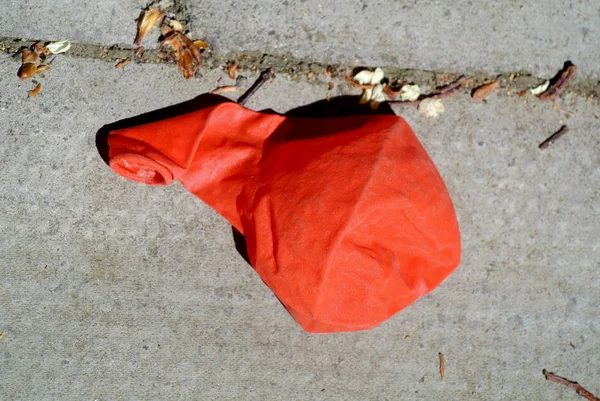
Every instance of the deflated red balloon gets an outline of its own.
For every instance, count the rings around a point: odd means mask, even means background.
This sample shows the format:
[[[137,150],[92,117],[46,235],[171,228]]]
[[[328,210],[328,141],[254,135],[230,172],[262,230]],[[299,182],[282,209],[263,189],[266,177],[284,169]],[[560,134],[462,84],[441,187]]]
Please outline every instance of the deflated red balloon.
[[[434,164],[404,119],[396,116],[378,115],[312,119],[288,117],[251,111],[232,102],[218,105],[169,119],[111,132],[108,137],[110,165],[115,172],[127,178],[152,185],[166,185],[176,178],[192,193],[212,207],[245,236],[251,265],[306,332],[356,331],[373,328],[437,286],[458,266],[460,258],[460,236],[452,201]]]

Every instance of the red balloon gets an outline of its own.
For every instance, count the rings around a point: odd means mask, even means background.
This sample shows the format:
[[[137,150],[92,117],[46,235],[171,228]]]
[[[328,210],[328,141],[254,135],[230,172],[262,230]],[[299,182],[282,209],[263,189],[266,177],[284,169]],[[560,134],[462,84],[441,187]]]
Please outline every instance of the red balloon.
[[[302,327],[309,332],[357,331],[373,328],[436,287],[458,266],[460,259],[460,234],[451,198],[434,164],[405,120],[393,115],[354,116],[333,118],[301,118],[255,112],[233,103],[221,104],[165,120],[110,132],[108,137],[110,166],[115,172],[129,179],[152,185],[167,185],[176,178],[193,194],[215,209],[246,237],[249,260],[255,270]]]

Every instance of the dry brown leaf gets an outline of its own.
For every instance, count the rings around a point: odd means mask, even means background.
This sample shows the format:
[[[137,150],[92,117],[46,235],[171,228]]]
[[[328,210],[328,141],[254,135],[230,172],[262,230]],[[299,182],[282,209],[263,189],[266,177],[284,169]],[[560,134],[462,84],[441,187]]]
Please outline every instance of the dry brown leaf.
[[[136,50],[135,55],[135,57],[139,58],[141,57],[144,50],[144,48],[145,47],[141,46]]]
[[[32,90],[29,90],[27,91],[29,95],[31,98],[35,98],[41,90],[42,86],[39,82],[36,87]]]
[[[131,60],[130,60],[126,58],[126,59],[119,61],[115,66],[115,68],[121,68],[129,64],[130,64]]]
[[[24,63],[26,64],[22,64],[17,73],[18,77],[22,80],[33,77],[37,72],[37,68],[35,64],[31,63]]]
[[[481,101],[491,95],[492,92],[500,86],[500,84],[498,81],[494,81],[480,86],[476,89],[474,90],[472,94],[472,98],[477,101]]]
[[[227,68],[228,75],[230,79],[235,79],[236,73],[236,72],[240,72],[242,70],[238,67],[237,63],[231,63]]]
[[[226,86],[222,86],[217,88],[210,91],[211,94],[219,94],[229,92],[234,92],[238,90],[239,88],[236,86],[228,85]]]
[[[328,89],[330,92],[335,86],[333,82],[329,82]]]
[[[177,58],[178,65],[183,74],[186,79],[188,79],[194,76],[195,70],[193,62],[193,58],[190,52],[184,49]]]
[[[41,65],[36,68],[36,74],[38,74],[46,71],[50,69],[51,68],[47,65]]]
[[[39,61],[39,56],[36,51],[33,51],[28,49],[24,49],[22,52],[22,64],[31,63],[35,63]]]
[[[199,50],[187,36],[179,32],[177,32],[177,33],[181,40],[184,46],[192,55],[198,66],[202,66],[203,63],[200,52]]]
[[[164,12],[156,8],[151,8],[142,14],[138,22],[138,32],[134,44],[139,45],[146,34],[149,33],[152,28],[158,21],[163,19],[165,15]]]
[[[206,41],[202,40],[197,40],[193,41],[194,46],[195,46],[200,49],[208,49],[209,47],[208,43]]]

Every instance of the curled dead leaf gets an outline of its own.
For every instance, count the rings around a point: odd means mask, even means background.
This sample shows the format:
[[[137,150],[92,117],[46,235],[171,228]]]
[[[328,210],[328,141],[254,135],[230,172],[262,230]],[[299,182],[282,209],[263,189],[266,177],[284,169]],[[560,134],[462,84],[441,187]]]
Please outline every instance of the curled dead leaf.
[[[138,23],[138,30],[137,35],[135,39],[134,44],[139,45],[146,34],[149,33],[152,28],[156,23],[164,18],[165,13],[157,8],[151,8],[148,10],[143,12],[140,16]]]
[[[115,66],[115,68],[121,68],[129,64],[130,64],[131,60],[130,60],[126,58],[126,59],[119,61]]]
[[[199,50],[187,36],[179,32],[177,32],[178,35],[182,41],[184,46],[192,55],[198,66],[202,66],[203,63],[200,52]]]
[[[480,86],[473,91],[472,94],[472,98],[477,101],[481,101],[491,95],[492,92],[497,89],[500,85],[499,81],[495,81]]]
[[[242,70],[238,67],[237,63],[231,63],[227,68],[228,75],[230,79],[235,79],[236,73],[236,72],[240,72]]]
[[[178,56],[176,54],[178,66],[182,72],[185,78],[188,79],[194,76],[195,70],[193,62],[193,58],[190,52],[185,49],[183,49]]]
[[[37,72],[37,68],[35,64],[31,63],[24,63],[26,64],[22,64],[17,73],[18,77],[22,80],[35,76]]]
[[[195,40],[194,42],[193,40],[193,45],[200,49],[208,49],[209,47],[208,43],[206,41],[202,40]]]
[[[41,90],[42,86],[39,82],[33,90],[29,90],[27,91],[29,95],[31,98],[35,98]]]
[[[47,65],[39,65],[41,66],[37,66],[36,70],[36,74],[38,74],[46,71],[50,69],[51,68]]]
[[[39,60],[39,56],[37,52],[28,49],[24,49],[22,52],[22,64],[31,63],[37,63]]]
[[[209,92],[212,94],[219,94],[229,92],[234,92],[238,90],[239,88],[236,86],[228,85],[226,86],[222,86],[214,89]]]

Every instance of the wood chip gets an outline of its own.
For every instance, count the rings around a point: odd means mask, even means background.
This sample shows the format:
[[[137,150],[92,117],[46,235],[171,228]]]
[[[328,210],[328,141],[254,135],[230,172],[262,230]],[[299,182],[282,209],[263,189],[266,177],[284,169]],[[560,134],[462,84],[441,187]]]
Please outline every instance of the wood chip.
[[[42,86],[39,82],[36,87],[32,90],[29,90],[27,91],[29,95],[31,98],[35,98],[41,90]]]
[[[119,61],[115,66],[115,68],[122,68],[127,65],[131,63],[131,60],[127,59],[126,59]]]
[[[473,91],[472,94],[472,98],[477,101],[481,101],[491,95],[493,91],[497,89],[500,85],[499,81],[495,81],[480,86]]]
[[[238,91],[239,88],[237,86],[229,85],[225,85],[227,86],[222,86],[214,89],[209,92],[212,94],[219,94],[229,92],[233,92]]]
[[[443,353],[440,352],[439,355],[439,371],[441,380],[443,381],[445,376],[445,358],[443,354]]]

